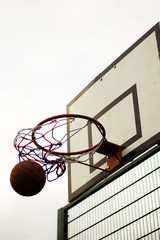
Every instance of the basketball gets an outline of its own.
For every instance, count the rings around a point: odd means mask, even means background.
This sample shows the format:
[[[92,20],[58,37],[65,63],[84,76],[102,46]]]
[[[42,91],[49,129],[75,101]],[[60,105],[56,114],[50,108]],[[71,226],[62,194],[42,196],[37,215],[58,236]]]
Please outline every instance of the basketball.
[[[35,195],[41,191],[44,186],[46,181],[46,177],[44,169],[37,163],[33,161],[29,160],[27,161],[23,161],[15,165],[15,166],[12,170],[10,176],[10,182],[13,189],[19,194],[23,196],[31,196]]]

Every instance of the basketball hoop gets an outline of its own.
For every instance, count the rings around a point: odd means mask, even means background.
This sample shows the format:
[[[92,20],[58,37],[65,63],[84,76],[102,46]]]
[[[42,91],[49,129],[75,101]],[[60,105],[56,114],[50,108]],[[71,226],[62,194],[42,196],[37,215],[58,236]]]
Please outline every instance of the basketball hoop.
[[[38,162],[45,168],[46,173],[48,181],[52,181],[63,175],[66,169],[66,163],[70,162],[73,163],[78,163],[98,169],[106,172],[107,171],[112,170],[108,168],[104,169],[96,167],[87,163],[88,160],[91,159],[96,152],[114,158],[116,162],[120,163],[121,159],[120,152],[120,147],[115,144],[111,143],[106,140],[106,133],[104,128],[101,123],[94,119],[90,117],[77,114],[64,114],[62,115],[54,116],[46,119],[40,122],[37,126],[33,128],[23,129],[19,131],[14,141],[14,147],[18,150],[19,154],[19,160],[21,161],[30,160]],[[89,131],[89,129],[93,129],[96,134],[98,141],[93,143],[89,147],[82,144],[86,140],[81,137],[80,133]],[[69,142],[71,138],[74,138],[77,146],[82,145],[81,149],[75,149],[71,147],[68,151],[64,151],[64,146]],[[77,138],[78,134],[80,137]],[[80,145],[79,141],[81,141]]]

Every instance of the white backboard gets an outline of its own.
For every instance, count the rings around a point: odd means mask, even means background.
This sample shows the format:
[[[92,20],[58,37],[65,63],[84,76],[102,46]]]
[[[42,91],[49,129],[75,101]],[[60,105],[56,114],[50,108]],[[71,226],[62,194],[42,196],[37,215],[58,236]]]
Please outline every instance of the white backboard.
[[[97,119],[105,128],[107,135],[107,140],[116,144],[122,146],[123,165],[132,160],[159,141],[160,137],[160,53],[160,33],[159,22],[143,36],[107,68],[100,74],[67,105],[67,114],[71,113],[85,115]],[[90,171],[90,168],[79,164],[71,164],[70,162],[68,171],[69,187],[69,201],[71,201],[85,191],[100,181],[104,178],[104,173],[99,170]],[[99,167],[106,168],[106,161],[104,157],[100,155],[92,164],[99,164]],[[69,148],[76,143],[71,140],[68,144]],[[87,141],[86,136],[84,137]]]

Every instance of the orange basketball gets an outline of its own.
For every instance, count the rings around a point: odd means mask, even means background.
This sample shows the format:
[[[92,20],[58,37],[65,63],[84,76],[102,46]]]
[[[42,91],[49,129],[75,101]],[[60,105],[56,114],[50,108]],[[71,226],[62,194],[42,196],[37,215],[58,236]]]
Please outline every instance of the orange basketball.
[[[40,192],[44,186],[46,181],[46,177],[44,169],[37,163],[33,161],[29,160],[27,161],[23,161],[15,165],[15,166],[12,170],[10,176],[10,181],[11,185],[15,191],[19,194],[23,196],[32,196]]]

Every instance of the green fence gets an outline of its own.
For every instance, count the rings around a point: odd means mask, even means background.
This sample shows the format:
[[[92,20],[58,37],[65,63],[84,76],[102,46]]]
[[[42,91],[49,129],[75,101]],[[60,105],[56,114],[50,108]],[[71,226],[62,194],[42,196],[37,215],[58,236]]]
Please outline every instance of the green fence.
[[[160,157],[159,146],[156,146],[149,151],[115,173],[101,183],[93,189],[88,192],[75,201],[58,211],[58,240],[68,239],[73,240],[91,240],[108,239],[106,240],[115,239],[131,240],[138,239],[153,239],[157,240],[160,239]]]

